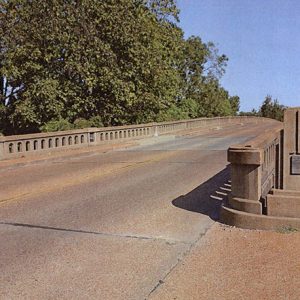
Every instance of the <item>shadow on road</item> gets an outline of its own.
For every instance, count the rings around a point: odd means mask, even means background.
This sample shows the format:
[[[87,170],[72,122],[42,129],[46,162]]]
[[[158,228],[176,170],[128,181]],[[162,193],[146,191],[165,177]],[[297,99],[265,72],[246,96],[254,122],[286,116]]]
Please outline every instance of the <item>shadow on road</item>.
[[[173,200],[172,203],[176,207],[190,211],[196,212],[207,215],[214,220],[218,220],[220,208],[223,202],[226,201],[228,193],[230,192],[230,186],[229,182],[230,174],[230,169],[228,165],[227,167],[217,174],[184,196],[181,196]]]

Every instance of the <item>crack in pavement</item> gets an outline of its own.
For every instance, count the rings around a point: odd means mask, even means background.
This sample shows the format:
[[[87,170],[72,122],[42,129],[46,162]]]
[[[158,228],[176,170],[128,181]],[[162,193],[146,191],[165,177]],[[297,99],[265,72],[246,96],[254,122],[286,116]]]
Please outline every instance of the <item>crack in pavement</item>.
[[[144,236],[140,235],[123,234],[111,233],[92,231],[76,229],[72,229],[56,227],[47,226],[22,223],[10,222],[0,222],[0,226],[3,225],[16,227],[20,227],[38,229],[50,230],[68,232],[83,234],[97,235],[109,237],[116,237],[133,239],[146,240],[159,241],[163,241],[170,245],[181,244],[183,244],[190,245],[191,243],[184,241],[173,239],[169,239],[161,237]]]
[[[193,242],[189,243],[190,247],[179,257],[177,261],[174,265],[170,267],[169,271],[164,275],[162,279],[159,279],[158,283],[157,283],[149,293],[144,299],[145,300],[146,300],[150,299],[151,295],[163,284],[167,278],[176,267],[183,261],[186,256],[190,254],[190,253],[194,247],[199,241],[207,232],[212,226],[213,225],[211,225],[206,228],[205,228],[204,232],[200,233],[198,238]]]

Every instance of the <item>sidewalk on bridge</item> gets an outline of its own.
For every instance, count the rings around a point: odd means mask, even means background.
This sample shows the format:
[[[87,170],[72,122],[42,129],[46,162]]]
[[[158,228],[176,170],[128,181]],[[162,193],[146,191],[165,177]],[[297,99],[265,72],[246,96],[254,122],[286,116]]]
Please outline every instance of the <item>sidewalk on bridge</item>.
[[[216,223],[207,233],[193,248],[189,254],[164,278],[159,282],[161,283],[151,295],[150,299],[154,300],[173,299],[183,300],[200,299],[223,299],[227,300],[242,299],[300,299],[300,265],[298,249],[300,248],[300,232],[294,232],[287,234],[277,232],[250,230],[245,230],[227,226]],[[288,228],[285,233],[289,232]]]

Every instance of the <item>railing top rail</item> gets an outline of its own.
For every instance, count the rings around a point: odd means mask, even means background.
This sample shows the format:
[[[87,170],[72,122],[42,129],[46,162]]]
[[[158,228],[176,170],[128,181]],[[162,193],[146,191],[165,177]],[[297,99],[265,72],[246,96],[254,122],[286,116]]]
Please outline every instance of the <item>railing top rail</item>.
[[[221,117],[203,118],[191,119],[175,121],[155,123],[138,124],[130,125],[119,126],[107,127],[97,127],[81,129],[69,130],[63,131],[49,132],[28,134],[18,135],[4,136],[0,137],[0,142],[7,142],[19,140],[25,140],[39,138],[44,138],[64,136],[78,134],[83,134],[91,132],[101,132],[131,129],[148,127],[159,126],[172,125],[184,123],[188,122],[190,123],[200,121],[213,120],[236,119],[246,120],[251,119],[264,119],[270,121],[270,119],[266,118],[251,116],[229,116],[227,117]]]
[[[23,140],[39,138],[46,138],[60,136],[64,136],[76,134],[82,134],[87,133],[89,129],[87,128],[84,129],[70,130],[63,131],[47,132],[36,133],[30,134],[17,135],[5,136],[0,137],[0,142],[6,142],[10,141]]]
[[[282,129],[283,131],[283,123],[278,121],[273,120],[275,121],[274,122],[270,128],[266,129],[262,132],[261,132],[250,140],[245,143],[241,144],[237,144],[230,146],[229,150],[230,149],[234,150],[235,149],[243,149],[247,150],[248,149],[250,151],[259,149],[263,149],[278,136],[278,134]]]
[[[248,165],[262,165],[264,161],[264,152],[270,145],[272,143],[278,139],[281,131],[283,130],[283,122],[274,121],[270,127],[270,128],[259,134],[255,137],[244,144],[233,145],[229,147],[227,155],[228,155],[228,160],[230,163]]]

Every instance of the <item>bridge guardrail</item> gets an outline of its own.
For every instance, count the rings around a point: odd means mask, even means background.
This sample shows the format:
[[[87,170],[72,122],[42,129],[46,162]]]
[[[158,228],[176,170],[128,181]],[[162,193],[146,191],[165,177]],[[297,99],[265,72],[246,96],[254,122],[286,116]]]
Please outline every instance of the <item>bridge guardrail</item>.
[[[283,123],[277,121],[273,121],[272,128],[268,131],[260,133],[258,136],[243,145],[233,145],[228,150],[228,160],[231,164],[231,194],[229,197],[229,203],[232,208],[239,211],[243,211],[248,213],[261,214],[266,206],[266,196],[272,188],[282,188],[282,149]]]
[[[245,116],[239,117],[226,117],[204,118],[177,121],[171,122],[154,123],[135,125],[97,128],[89,128],[85,129],[31,134],[19,135],[0,137],[0,160],[21,157],[27,155],[73,148],[86,147],[119,141],[122,141],[164,134],[186,129],[199,128],[205,128],[226,126],[228,124],[256,122],[260,121],[271,120],[262,118]]]

